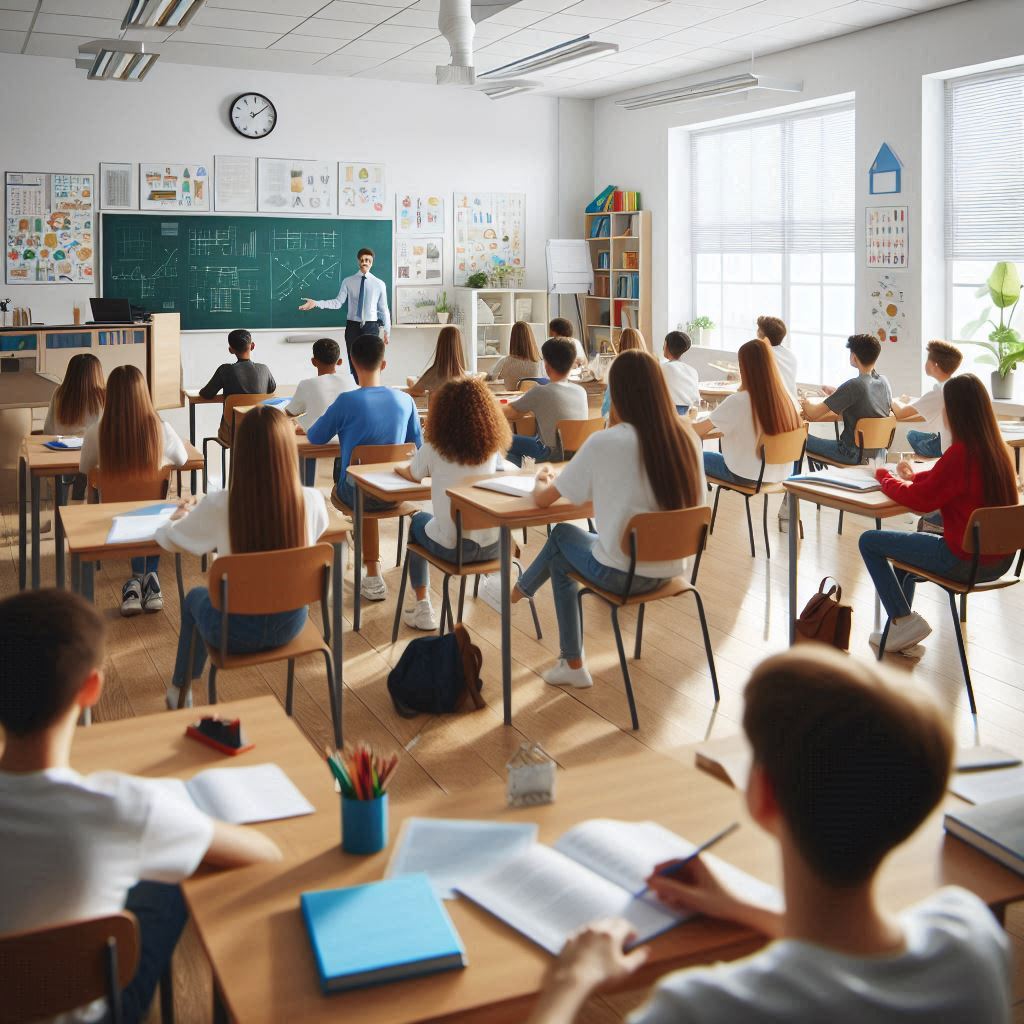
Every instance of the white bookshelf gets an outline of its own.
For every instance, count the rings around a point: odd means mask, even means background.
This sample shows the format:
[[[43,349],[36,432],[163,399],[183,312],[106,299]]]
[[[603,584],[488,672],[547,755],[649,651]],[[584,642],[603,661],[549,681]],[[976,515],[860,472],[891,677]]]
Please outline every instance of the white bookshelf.
[[[472,371],[489,370],[498,359],[508,354],[512,325],[522,318],[531,325],[538,347],[546,340],[548,320],[548,293],[543,290],[520,288],[486,288],[482,289],[456,288],[453,292],[453,303],[462,313],[462,329],[468,364]],[[494,324],[482,323],[479,313],[478,301],[485,302],[494,314]]]

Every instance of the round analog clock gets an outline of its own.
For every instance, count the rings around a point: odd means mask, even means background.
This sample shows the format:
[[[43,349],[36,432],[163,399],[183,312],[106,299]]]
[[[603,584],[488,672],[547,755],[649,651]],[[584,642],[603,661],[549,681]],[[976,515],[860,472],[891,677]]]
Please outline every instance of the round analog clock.
[[[230,109],[230,120],[233,128],[242,136],[253,139],[266,137],[273,131],[277,122],[277,112],[273,103],[262,94],[251,92],[238,96],[233,102]]]

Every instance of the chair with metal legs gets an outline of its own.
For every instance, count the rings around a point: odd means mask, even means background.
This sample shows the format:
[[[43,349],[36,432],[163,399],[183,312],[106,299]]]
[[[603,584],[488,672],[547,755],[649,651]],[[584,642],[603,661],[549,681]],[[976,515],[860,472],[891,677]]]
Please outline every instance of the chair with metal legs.
[[[221,487],[226,489],[229,483],[226,456],[227,451],[233,446],[233,440],[238,418],[236,406],[255,406],[275,396],[270,393],[257,393],[255,394],[238,394],[225,396],[222,419],[228,428],[227,440],[222,436],[219,428],[217,435],[203,438],[201,445],[203,458],[202,482],[204,495],[208,490],[208,451],[210,443],[215,443],[221,447]]]

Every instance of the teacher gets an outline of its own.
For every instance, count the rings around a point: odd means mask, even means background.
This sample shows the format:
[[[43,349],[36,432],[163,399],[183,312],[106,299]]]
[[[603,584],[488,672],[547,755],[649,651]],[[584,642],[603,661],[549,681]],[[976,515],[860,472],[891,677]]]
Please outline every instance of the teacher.
[[[370,273],[374,260],[374,252],[368,248],[361,248],[357,254],[359,272],[343,279],[337,298],[319,301],[305,297],[299,308],[303,312],[314,308],[329,309],[338,309],[347,302],[348,315],[345,328],[345,340],[351,374],[358,385],[358,371],[352,359],[352,345],[356,338],[364,334],[380,335],[382,331],[384,342],[388,342],[391,323],[385,282]]]

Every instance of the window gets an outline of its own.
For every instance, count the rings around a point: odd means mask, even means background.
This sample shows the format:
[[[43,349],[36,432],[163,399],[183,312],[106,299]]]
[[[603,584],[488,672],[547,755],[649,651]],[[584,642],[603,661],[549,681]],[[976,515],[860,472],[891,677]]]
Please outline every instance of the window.
[[[693,315],[708,315],[717,324],[717,344],[731,350],[753,337],[758,314],[780,315],[789,326],[789,342],[798,360],[801,380],[832,381],[847,376],[848,362],[845,341],[854,331],[855,162],[853,105],[835,105],[691,134],[691,230]]]

